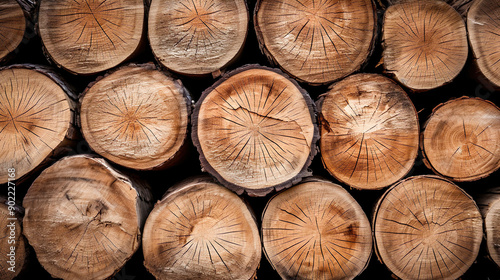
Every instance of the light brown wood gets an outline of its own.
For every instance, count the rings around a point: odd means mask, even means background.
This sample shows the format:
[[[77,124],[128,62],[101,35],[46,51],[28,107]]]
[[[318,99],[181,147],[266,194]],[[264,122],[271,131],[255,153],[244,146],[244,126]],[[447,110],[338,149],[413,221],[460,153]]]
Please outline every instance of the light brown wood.
[[[456,11],[443,1],[435,0],[420,0],[418,1],[405,1],[390,6],[385,13],[383,31],[383,60],[385,69],[404,85],[414,90],[429,90],[443,85],[452,81],[458,74],[464,66],[467,59],[468,51],[467,35],[464,21]]]
[[[467,25],[469,37],[469,41],[471,45],[472,52],[474,56],[476,65],[482,75],[491,83],[500,89],[500,17],[498,16],[500,13],[500,6],[496,0],[475,0],[467,15]]]
[[[486,246],[489,253],[490,258],[500,267],[500,187],[489,188],[486,192],[481,193],[477,200],[480,209],[484,220],[484,228],[486,240]]]
[[[189,75],[200,75],[214,73],[225,67],[235,59],[242,49],[247,35],[249,17],[245,0],[181,0],[177,1],[167,0],[153,0],[149,12],[149,41],[154,54],[159,62],[170,70]]]
[[[371,0],[299,0],[295,1],[277,0],[259,0],[256,5],[254,19],[255,29],[262,49],[268,57],[285,71],[301,81],[313,84],[325,84],[339,79],[359,70],[366,61],[371,52],[376,30],[376,17],[374,11],[374,6]]]
[[[166,73],[159,71],[151,63],[142,65],[132,65],[121,68],[91,84],[80,99],[81,103],[80,116],[83,135],[93,150],[108,159],[116,163],[130,168],[143,170],[167,167],[178,158],[187,136],[190,110],[190,97],[180,80],[175,80]]]
[[[477,257],[482,239],[482,220],[480,212],[472,198],[456,185],[440,177],[434,176],[418,176],[406,179],[387,190],[378,203],[375,214],[373,227],[376,246],[376,252],[380,261],[386,265],[395,275],[402,279],[456,279],[466,272]]]
[[[26,25],[26,21],[23,10],[16,0],[3,0],[0,4],[0,62],[9,54],[15,50],[19,46],[23,39],[25,34]]]
[[[135,252],[141,244],[141,231],[147,216],[152,206],[152,197],[148,187],[144,184],[121,173],[111,167],[105,160],[86,155],[78,155],[64,158],[42,172],[27,192],[23,202],[25,209],[24,232],[30,244],[34,248],[39,262],[54,278],[71,279],[107,279],[117,272]]]
[[[144,7],[143,0],[45,0],[40,3],[38,18],[38,27],[42,42],[48,56],[58,65],[73,73],[80,74],[92,74],[109,69],[119,64],[134,54],[138,47],[142,37],[144,22]]]
[[[313,104],[309,96],[295,81],[288,79],[277,70],[251,65],[236,70],[228,74],[203,93],[195,108],[193,115],[193,141],[199,152],[202,167],[216,177],[226,186],[241,194],[244,190],[251,195],[262,196],[273,190],[288,187],[295,181],[308,174],[307,169],[315,153],[315,145],[318,135],[314,117]]]
[[[322,160],[325,167],[335,178],[353,187],[361,189],[380,189],[396,182],[407,174],[412,167],[418,152],[419,136],[419,126],[417,113],[409,97],[395,82],[381,75],[375,74],[356,74],[332,85],[327,93],[321,95],[318,104],[319,118],[321,134],[320,146]]]
[[[53,154],[66,145],[69,140],[75,138],[74,120],[75,96],[59,77],[49,70],[40,66],[28,65],[16,65],[0,69],[0,170],[6,170],[14,167],[16,171],[16,179],[23,177],[42,163]],[[0,172],[0,184],[8,181],[7,172]]]
[[[452,7],[465,19],[469,8],[472,4],[475,1],[471,0],[441,0],[448,4]],[[386,0],[388,1],[382,0],[378,0],[382,2],[387,2],[387,6],[406,1],[414,1],[412,0]]]
[[[474,181],[489,175],[500,167],[500,145],[498,141],[500,137],[500,109],[492,103],[478,98],[461,97],[447,102],[436,107],[424,126],[422,135],[421,146],[425,164],[436,173],[455,181]]]
[[[348,192],[340,186],[316,177],[282,192],[270,199],[262,215],[262,234],[264,250],[269,261],[283,279],[352,279],[361,273],[367,265],[372,251],[372,240],[370,223],[360,206]]]
[[[144,263],[147,269],[158,279],[182,280],[187,279],[240,279],[244,280],[253,279],[261,258],[261,248],[259,232],[250,208],[235,194],[207,177],[199,177],[186,180],[173,187],[156,205],[147,220],[144,232],[143,243]]]

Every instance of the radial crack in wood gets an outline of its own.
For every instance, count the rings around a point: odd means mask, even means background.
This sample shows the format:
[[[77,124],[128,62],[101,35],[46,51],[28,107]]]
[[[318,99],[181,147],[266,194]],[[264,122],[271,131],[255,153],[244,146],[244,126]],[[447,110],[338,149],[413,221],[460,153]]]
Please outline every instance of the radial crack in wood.
[[[23,39],[25,34],[26,25],[26,21],[23,10],[16,0],[5,0],[0,3],[0,61],[2,61],[7,55],[15,50],[19,46]]]
[[[440,177],[434,176],[418,176],[409,178],[391,187],[382,197],[377,205],[373,223],[376,251],[380,261],[386,265],[392,272],[402,279],[456,279],[466,272],[475,260],[478,254],[482,238],[482,220],[480,212],[472,198],[456,185]]]
[[[146,223],[143,240],[143,250],[146,268],[158,279],[170,279],[174,280],[193,279],[240,279],[244,280],[253,279],[261,258],[261,247],[259,233],[253,215],[245,203],[235,194],[229,190],[215,183],[213,179],[202,177],[187,180],[173,187],[155,206]]]
[[[401,87],[386,77],[375,74],[355,74],[331,86],[328,92],[321,96],[318,102],[318,106],[321,135],[320,145],[322,160],[325,167],[335,178],[353,187],[361,189],[379,189],[394,183],[406,175],[412,167],[418,153],[419,135],[419,126],[417,113],[410,99]]]
[[[367,59],[371,52],[376,30],[376,22],[372,0],[300,0],[295,1],[277,0],[259,0],[256,5],[254,19],[255,29],[262,49],[266,55],[286,72],[300,80],[312,84],[325,84],[344,77],[360,69]]]

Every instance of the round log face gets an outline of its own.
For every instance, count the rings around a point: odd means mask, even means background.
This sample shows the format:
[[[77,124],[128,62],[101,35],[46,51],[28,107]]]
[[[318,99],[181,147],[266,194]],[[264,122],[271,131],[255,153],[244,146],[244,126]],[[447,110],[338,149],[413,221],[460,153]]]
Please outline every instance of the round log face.
[[[450,6],[443,1],[431,0],[423,1],[408,1],[390,6],[385,13],[383,38],[384,46],[383,60],[386,70],[394,75],[403,85],[416,90],[426,90],[438,87],[451,81],[457,76],[464,66],[467,59],[468,51],[467,35],[464,22],[459,14]]]
[[[143,0],[45,0],[40,3],[39,14],[39,32],[43,43],[50,57],[59,65],[72,72],[80,74],[91,74],[106,70],[119,64],[133,54],[137,48],[142,36],[144,16],[144,7]]]
[[[72,114],[66,94],[61,87],[50,78],[34,70],[18,68],[0,70],[0,119],[0,165],[0,169],[16,168],[16,178],[22,177],[37,166],[64,140],[72,120]],[[1,172],[0,177],[0,183],[6,183],[8,179],[6,172]]]
[[[262,233],[263,243],[267,258],[283,279],[352,279],[362,272],[366,266],[371,255],[372,243],[371,228],[368,220],[364,212],[354,199],[341,186],[325,181],[314,181],[300,184],[277,195],[270,200],[263,214],[262,223]]]
[[[310,0],[291,1],[283,0],[260,0],[257,4],[255,19],[255,25],[258,37],[270,56],[289,74],[303,81],[313,84],[324,84],[342,78],[360,69],[362,64],[366,61],[371,49],[375,31],[374,7],[371,0],[322,0],[318,1]]]
[[[500,244],[500,199],[497,199],[497,201],[491,205],[488,212],[485,217],[485,227],[487,248],[491,258],[499,267],[500,265],[500,246],[497,245]]]
[[[89,88],[82,99],[81,106],[81,122],[83,134],[92,149],[101,155],[118,164],[135,169],[150,169],[161,165],[172,159],[182,146],[187,135],[188,119],[188,107],[184,90],[181,84],[157,70],[138,66],[131,66],[122,68],[98,81]]]
[[[24,199],[23,204],[25,208],[24,232],[29,242],[34,249],[40,263],[54,278],[71,279],[106,279],[118,271],[137,249],[140,243],[140,232],[136,205],[137,192],[124,177],[119,177],[106,166],[96,160],[81,156],[64,158],[45,170],[34,182]]]
[[[227,189],[210,181],[194,180],[170,193],[157,204],[146,221],[143,240],[143,246],[146,268],[158,279],[170,279],[174,280],[191,279],[251,279],[260,263],[261,249],[259,233],[253,217],[245,204],[238,196]]]
[[[496,0],[475,0],[468,13],[467,20],[467,24],[470,43],[480,71],[491,82],[498,87],[500,87],[500,17],[498,16],[500,13],[500,6]]]
[[[247,8],[244,0],[232,0],[228,1],[218,0],[203,0],[199,1],[185,0],[154,0],[151,5],[149,16],[149,39],[152,50],[159,62],[171,70],[179,73],[197,75],[212,73],[222,68],[235,58],[242,48],[246,38],[249,18]]]
[[[477,257],[482,238],[482,219],[479,211],[472,198],[457,186],[439,177],[429,176],[411,177],[397,184],[386,192],[377,206],[374,222],[374,233],[378,254],[382,262],[395,274],[402,279],[456,279],[464,273],[470,267]]]
[[[500,145],[498,141],[500,137],[500,109],[493,104],[478,98],[460,98],[446,103],[436,108],[426,124],[423,133],[422,150],[430,166],[436,173],[457,181],[473,181],[487,176],[500,167]]]
[[[9,210],[8,200],[0,196],[0,241],[1,239],[0,248],[0,279],[5,280],[12,280],[20,273],[28,256],[28,247],[22,232],[21,224],[22,218],[22,213],[18,210],[23,209],[16,205],[12,207],[16,210]],[[15,263],[14,268],[14,272],[8,269],[13,266],[9,262]],[[11,260],[12,254],[14,257],[14,261]],[[11,250],[11,246],[15,248],[15,250]]]
[[[16,49],[22,41],[25,33],[26,22],[23,11],[19,4],[14,0],[5,0],[0,5],[0,61],[8,54]]]
[[[419,136],[419,126],[417,113],[409,97],[399,86],[389,79],[383,76],[374,74],[358,74],[347,78],[333,85],[327,93],[321,97],[319,102],[321,138],[320,143],[321,154],[324,165],[329,172],[339,180],[359,189],[379,189],[394,183],[406,175],[412,167],[418,152]]]
[[[251,193],[263,190],[267,193],[275,186],[286,183],[299,176],[311,159],[311,148],[316,140],[310,97],[299,89],[297,85],[276,72],[261,68],[247,70],[233,75],[212,89],[206,91],[195,109],[196,122],[193,135],[195,144],[199,144],[202,162],[206,161],[209,171],[230,186],[236,186],[235,190],[240,192],[242,187]]]

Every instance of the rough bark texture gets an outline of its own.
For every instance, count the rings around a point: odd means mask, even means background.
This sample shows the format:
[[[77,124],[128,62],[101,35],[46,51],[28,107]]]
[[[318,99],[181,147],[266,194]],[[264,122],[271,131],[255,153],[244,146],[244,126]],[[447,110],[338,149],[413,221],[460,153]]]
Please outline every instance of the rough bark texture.
[[[255,28],[261,49],[270,60],[280,66],[283,70],[300,80],[312,84],[325,84],[344,77],[360,69],[368,58],[375,40],[376,22],[375,8],[371,0],[342,0],[338,1],[330,0],[319,1],[309,0],[292,1],[278,0],[259,0],[256,5],[254,17]]]
[[[373,221],[373,227],[376,246],[376,252],[380,261],[386,265],[393,273],[402,279],[456,279],[464,273],[470,267],[477,257],[482,238],[482,220],[480,212],[472,198],[456,185],[440,177],[434,176],[418,176],[409,178],[391,187],[382,197],[378,203]]]
[[[193,115],[193,141],[198,150],[202,167],[216,177],[225,185],[240,194],[244,191],[251,195],[262,196],[274,189],[278,190],[290,186],[308,174],[307,168],[316,152],[316,143],[318,135],[314,114],[314,105],[308,94],[294,81],[287,78],[279,71],[264,67],[249,65],[229,73],[203,93],[195,108]]]
[[[92,149],[104,157],[116,163],[130,168],[143,170],[164,168],[179,160],[188,132],[189,116],[191,109],[191,100],[187,91],[180,80],[175,80],[166,73],[162,73],[151,64],[125,66],[104,77],[92,83],[80,98],[81,102],[80,117],[83,135]]]
[[[313,178],[301,183],[276,195],[270,199],[262,215],[262,235],[265,254],[270,262],[283,279],[352,279],[362,272],[367,265],[372,251],[372,240],[370,224],[364,212],[351,195],[340,186],[318,178]]]
[[[149,11],[149,41],[154,54],[158,61],[170,70],[183,74],[192,75],[200,75],[218,72],[235,59],[242,50],[247,34],[249,18],[246,2],[242,0],[232,0],[228,1],[218,0],[202,0],[198,1],[186,0],[175,1],[165,0],[154,0]]]
[[[150,189],[144,184],[128,177],[112,168],[105,160],[85,155],[80,155],[64,158],[45,170],[35,181],[24,198],[23,205],[25,207],[24,232],[30,244],[34,249],[40,263],[54,278],[71,279],[107,279],[119,270],[138,248],[141,242],[141,230],[152,206]]]
[[[0,169],[5,170],[15,167],[17,180],[49,160],[51,156],[56,155],[69,144],[70,140],[77,137],[75,127],[75,96],[71,89],[53,72],[45,67],[34,65],[15,65],[0,69],[0,144]],[[7,183],[7,172],[1,172],[0,177],[0,183]]]
[[[261,247],[258,229],[253,215],[245,203],[237,195],[216,183],[213,179],[206,177],[199,177],[186,180],[171,188],[161,201],[156,204],[146,223],[143,241],[143,250],[146,268],[158,279],[170,279],[174,280],[191,279],[253,279],[260,262],[261,254]]]
[[[496,188],[491,188],[481,194],[477,201],[484,219],[484,228],[486,240],[487,249],[489,253],[491,259],[500,267],[500,187],[494,187]]]
[[[420,141],[425,164],[436,173],[455,181],[473,181],[488,176],[500,167],[500,145],[498,141],[500,137],[500,109],[491,102],[476,98],[462,97],[447,102],[436,107],[424,126]]]
[[[412,167],[418,152],[419,134],[419,126],[417,113],[409,97],[398,85],[391,80],[383,76],[375,74],[356,74],[332,85],[327,93],[323,94],[318,101],[318,106],[321,135],[320,145],[322,160],[326,169],[339,180],[353,187],[361,189],[379,189],[394,183],[406,175]]]

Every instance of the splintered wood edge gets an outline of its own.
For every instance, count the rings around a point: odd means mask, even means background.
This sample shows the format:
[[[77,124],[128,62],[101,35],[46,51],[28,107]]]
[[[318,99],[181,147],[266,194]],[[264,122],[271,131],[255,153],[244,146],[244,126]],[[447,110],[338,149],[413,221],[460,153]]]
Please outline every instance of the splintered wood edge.
[[[264,196],[274,190],[278,191],[289,187],[299,182],[304,177],[311,176],[312,172],[308,169],[314,157],[317,153],[317,142],[319,138],[319,130],[316,122],[315,111],[315,106],[310,96],[294,79],[290,79],[288,75],[277,69],[259,65],[257,64],[249,64],[236,69],[225,74],[210,87],[203,91],[193,110],[191,119],[192,123],[192,131],[191,135],[193,143],[199,154],[199,159],[201,163],[202,169],[207,171],[225,186],[240,195],[246,192],[249,196],[260,197]],[[292,83],[301,93],[309,109],[311,119],[314,129],[312,140],[310,148],[310,153],[304,165],[295,177],[287,181],[271,187],[260,189],[249,189],[232,183],[224,179],[209,163],[206,159],[202,150],[198,136],[198,118],[201,105],[210,92],[214,91],[217,87],[231,77],[235,75],[251,69],[260,69],[270,71],[281,75]]]

